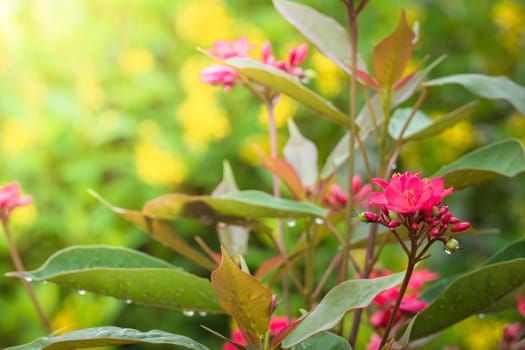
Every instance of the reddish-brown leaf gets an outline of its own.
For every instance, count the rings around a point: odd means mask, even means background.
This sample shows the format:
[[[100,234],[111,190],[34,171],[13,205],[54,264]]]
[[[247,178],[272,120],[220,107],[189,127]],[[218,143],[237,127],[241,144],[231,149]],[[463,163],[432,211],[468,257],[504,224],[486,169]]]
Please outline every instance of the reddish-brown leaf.
[[[373,66],[376,79],[385,87],[389,89],[400,79],[413,52],[415,34],[408,24],[404,10],[402,10],[398,24],[395,30],[375,46],[373,53]]]

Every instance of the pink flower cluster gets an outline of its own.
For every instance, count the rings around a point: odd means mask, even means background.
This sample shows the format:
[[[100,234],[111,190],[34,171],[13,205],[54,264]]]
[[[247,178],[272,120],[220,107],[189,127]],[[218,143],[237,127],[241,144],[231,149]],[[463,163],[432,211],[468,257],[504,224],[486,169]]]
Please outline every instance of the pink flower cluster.
[[[337,184],[332,184],[329,189],[328,193],[324,196],[323,201],[324,203],[334,209],[341,209],[346,207],[348,199],[348,195],[346,191],[342,191]],[[372,186],[369,184],[362,185],[362,180],[359,175],[355,175],[352,179],[353,202],[355,206],[364,206],[368,201],[369,196],[372,190]]]
[[[376,178],[372,180],[385,191],[381,192],[373,192],[370,197],[369,206],[379,206],[381,213],[366,212],[361,214],[362,220],[366,222],[377,222],[393,230],[402,225],[406,227],[411,235],[416,236],[428,235],[446,244],[451,239],[444,236],[448,231],[455,232],[463,231],[469,228],[471,224],[461,221],[450,213],[447,206],[441,204],[442,200],[453,192],[453,188],[445,189],[443,179],[438,177],[432,179],[420,178],[420,173],[413,174],[409,172],[402,173],[395,173],[389,182]]]
[[[287,317],[281,316],[275,316],[271,318],[269,331],[271,336],[275,337],[289,326],[290,324]],[[232,331],[231,338],[234,342],[240,345],[248,345],[240,329],[236,329]],[[225,343],[222,348],[224,350],[239,350],[237,347],[229,343]]]
[[[305,44],[301,45],[297,48],[293,47],[289,52],[288,56],[288,60],[276,60],[272,53],[272,47],[269,42],[265,42],[262,46],[262,62],[281,70],[291,75],[301,78],[305,77],[304,71],[300,67],[306,57],[308,49]],[[248,39],[244,37],[233,41],[228,41],[220,40],[216,41],[211,49],[207,51],[211,56],[221,60],[226,60],[230,58],[249,58],[249,52],[257,46],[248,43]],[[208,83],[214,85],[223,85],[225,91],[231,90],[233,86],[241,82],[238,72],[234,69],[221,63],[205,68],[201,72],[201,82]]]
[[[503,336],[500,345],[500,349],[507,350],[525,350],[525,322],[515,322],[506,327],[503,332]],[[516,296],[517,302],[517,308],[519,313],[525,318],[525,299],[520,295]]]
[[[407,318],[411,317],[416,313],[421,311],[427,306],[426,302],[417,299],[420,295],[420,291],[425,283],[439,278],[438,274],[429,271],[425,269],[422,270],[415,270],[412,275],[408,285],[408,291],[403,298],[398,311],[394,319],[394,329],[400,326],[403,322],[403,318]],[[378,330],[386,328],[393,311],[394,304],[399,295],[400,291],[400,287],[395,287],[384,291],[375,297],[373,303],[376,309],[371,315],[370,320],[371,325]],[[381,339],[378,335],[374,334],[366,350],[377,350],[380,344]],[[384,271],[374,277],[390,275],[390,271]]]
[[[32,202],[32,196],[21,196],[19,184],[17,183],[9,183],[0,189],[0,218],[3,222],[7,221],[11,213],[15,208],[20,206],[24,206]]]

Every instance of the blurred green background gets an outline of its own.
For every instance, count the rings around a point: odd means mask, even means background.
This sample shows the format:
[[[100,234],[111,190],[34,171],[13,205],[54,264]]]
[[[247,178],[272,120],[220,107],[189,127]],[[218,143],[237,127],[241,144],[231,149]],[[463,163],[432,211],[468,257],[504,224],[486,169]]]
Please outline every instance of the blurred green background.
[[[0,184],[18,180],[24,192],[34,197],[34,205],[18,209],[12,219],[13,233],[27,269],[37,268],[55,251],[74,244],[106,244],[132,247],[160,257],[197,273],[202,273],[105,208],[86,192],[91,188],[117,206],[138,210],[147,199],[171,191],[199,194],[210,193],[222,177],[222,160],[230,160],[241,189],[253,188],[271,192],[270,176],[258,166],[258,160],[250,145],[255,143],[268,147],[264,111],[248,93],[237,87],[230,93],[199,83],[199,70],[213,62],[195,48],[209,48],[215,39],[234,39],[243,35],[259,47],[268,38],[281,58],[291,46],[305,41],[273,8],[269,0],[203,0],[181,1],[140,0],[1,0],[0,7]],[[415,67],[428,54],[432,60],[444,54],[449,58],[432,73],[433,77],[465,72],[507,76],[525,86],[525,2],[521,0],[402,0],[396,1],[372,1],[360,21],[360,52],[368,61],[373,45],[393,29],[401,6],[407,10],[410,21],[420,21],[420,39],[411,65]],[[56,332],[109,324],[146,330],[155,328],[191,336],[214,349],[222,342],[197,326],[203,324],[228,335],[226,319],[215,315],[187,317],[176,311],[151,309],[89,294],[83,296],[48,284],[34,285]],[[525,235],[525,178],[500,180],[455,194],[451,204],[456,214],[480,227],[499,227],[502,234],[462,239],[465,251],[449,258],[437,250],[427,266],[447,276],[478,264],[505,243]],[[402,154],[399,169],[422,170],[426,176],[470,149],[506,137],[518,137],[525,143],[525,119],[504,102],[482,101],[471,121],[461,123],[436,138],[409,146]],[[17,345],[44,334],[19,280],[0,278],[0,346]],[[343,132],[285,97],[277,110],[281,145],[287,140],[286,119],[292,115],[304,134],[318,144],[321,164]],[[499,338],[504,321],[486,317],[466,320],[428,348],[457,344],[466,349],[492,348]],[[343,73],[311,47],[305,66],[318,74],[308,85],[331,100],[343,110],[347,110],[348,84]],[[432,90],[423,110],[435,118],[474,98],[457,86]],[[212,227],[182,224],[181,234],[189,238],[198,234],[215,249],[219,248]],[[342,24],[346,23],[340,1],[301,1],[337,18]],[[0,275],[13,270],[4,238],[0,236]],[[395,267],[402,268],[398,250],[391,250],[390,259]]]

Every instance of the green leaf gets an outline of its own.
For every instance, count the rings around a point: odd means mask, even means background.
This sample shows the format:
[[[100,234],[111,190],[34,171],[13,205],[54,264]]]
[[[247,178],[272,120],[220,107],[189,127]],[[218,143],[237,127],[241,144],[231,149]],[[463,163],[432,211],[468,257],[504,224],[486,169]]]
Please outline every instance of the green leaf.
[[[426,86],[435,86],[449,84],[459,84],[463,86],[472,93],[485,98],[492,99],[505,99],[515,107],[521,114],[525,116],[525,87],[519,85],[506,77],[498,77],[475,74],[459,74],[431,80],[423,84]]]
[[[334,106],[328,101],[303,85],[298,78],[293,76],[273,67],[250,59],[232,58],[223,62],[230,66],[246,77],[264,85],[275,91],[289,96],[326,119],[343,126],[348,127],[348,117]]]
[[[442,294],[425,309],[417,315],[411,333],[411,339],[418,339],[432,335],[472,315],[480,313],[525,283],[525,257],[494,264],[472,271],[454,280]]]
[[[90,190],[88,192],[103,204],[113,211],[121,216],[125,219],[138,227],[145,232],[149,234],[152,238],[161,243],[165,246],[172,249],[183,256],[191,260],[200,266],[210,271],[216,268],[216,264],[207,257],[192,247],[183,239],[167,224],[159,220],[146,217],[143,213],[137,211],[120,208],[114,206],[95,192]]]
[[[305,350],[312,349],[335,350],[352,350],[347,340],[341,337],[329,332],[321,332],[313,336],[294,346],[291,350]]]
[[[388,127],[388,131],[391,137],[395,139],[399,139],[406,123],[413,110],[412,108],[400,108],[395,110],[391,117]],[[405,139],[409,136],[427,127],[432,124],[432,120],[423,112],[418,110],[415,113],[406,129],[403,134],[403,139]]]
[[[150,306],[218,313],[223,312],[209,280],[184,272],[168,263],[140,252],[125,248],[102,246],[73,246],[60,251],[51,256],[39,269],[32,271],[19,273],[13,272],[7,275],[30,279],[34,281],[49,281],[62,286],[109,296]]]
[[[385,87],[389,89],[399,80],[400,80],[413,51],[414,43],[413,43],[415,35],[410,26],[408,25],[405,12],[402,10],[398,24],[395,30],[388,36],[376,45],[373,51],[373,66],[376,79]]]
[[[190,196],[182,194],[170,194],[161,196],[146,203],[143,209],[143,213],[150,217],[162,219],[175,219],[181,217],[200,219],[205,222],[222,222],[243,225],[253,225],[253,219],[261,218],[298,217],[323,217],[327,214],[325,210],[313,204],[305,202],[298,202],[274,197],[264,192],[250,190],[224,194],[218,197],[206,196]]]
[[[290,136],[283,149],[283,153],[287,162],[291,164],[300,177],[302,185],[308,188],[314,188],[318,178],[318,170],[317,159],[318,153],[317,148],[313,142],[305,138],[300,132],[293,120],[290,118],[288,121],[289,132]]]
[[[244,330],[257,338],[261,338],[269,329],[271,309],[272,295],[270,290],[262,285],[256,278],[241,270],[229,256],[224,247],[221,247],[222,255],[222,261],[220,265],[216,270],[212,272],[211,278],[212,284],[217,294],[221,305],[228,314],[234,318],[241,330]]]
[[[447,129],[468,118],[473,110],[476,106],[478,102],[471,102],[459,108],[436,120],[432,120],[420,111],[417,111],[403,135],[405,142],[425,139],[439,134]],[[406,121],[412,111],[412,108],[400,108],[395,111],[391,118],[388,128],[389,133],[394,139],[398,139]]]
[[[331,176],[348,158],[349,133],[345,133],[328,157],[322,170],[320,175],[321,179],[325,179]],[[411,97],[430,72],[441,62],[443,61],[444,57],[440,57],[419,73],[398,91],[394,95],[392,102],[392,108],[396,107]],[[356,121],[360,128],[359,135],[363,141],[371,135],[374,129],[370,109],[365,105],[357,116]],[[378,125],[381,125],[383,119],[382,114],[381,101],[380,96],[376,94],[371,99],[370,104],[375,116]],[[355,147],[358,146],[356,141]]]
[[[500,250],[484,262],[482,266],[484,266],[516,259],[521,258],[525,258],[525,239],[514,242]],[[443,278],[436,282],[422,294],[421,299],[430,302],[436,299],[450,283],[459,277],[457,276],[447,278]],[[497,311],[509,308],[515,308],[516,301],[515,300],[516,291],[508,295],[489,307],[488,309],[483,310],[484,313],[489,312]],[[523,285],[517,289],[517,292],[525,289],[525,285]]]
[[[525,150],[519,140],[513,139],[509,139],[492,144],[478,149],[465,155],[461,158],[450,164],[444,166],[435,173],[432,177],[443,177],[447,186],[452,186],[457,189],[460,189],[493,179],[500,176],[508,177],[512,177],[525,171]]]
[[[520,258],[525,258],[525,238],[512,243],[505,247],[501,249],[488,259],[484,262],[483,266],[515,259]]]
[[[332,61],[347,73],[351,75],[351,52],[349,36],[344,28],[336,21],[332,18],[323,14],[308,6],[285,0],[273,0],[274,6],[281,14],[285,18],[310,41],[317,47],[320,52]],[[358,56],[357,65],[358,70],[367,71],[366,65],[360,56]]]
[[[82,348],[143,343],[150,344],[155,344],[172,345],[197,350],[209,350],[205,346],[187,337],[158,330],[152,330],[147,332],[143,332],[133,329],[107,326],[103,327],[90,328],[69,332],[59,336],[47,336],[39,338],[30,343],[18,346],[6,348],[3,350],[66,350]]]
[[[317,307],[307,315],[283,342],[283,347],[287,348],[291,347],[316,334],[330,329],[337,325],[346,313],[357,308],[364,308],[370,304],[377,294],[387,289],[394,287],[402,281],[405,272],[401,272],[384,277],[374,279],[350,280],[344,282],[338,285],[329,292],[325,296]]]

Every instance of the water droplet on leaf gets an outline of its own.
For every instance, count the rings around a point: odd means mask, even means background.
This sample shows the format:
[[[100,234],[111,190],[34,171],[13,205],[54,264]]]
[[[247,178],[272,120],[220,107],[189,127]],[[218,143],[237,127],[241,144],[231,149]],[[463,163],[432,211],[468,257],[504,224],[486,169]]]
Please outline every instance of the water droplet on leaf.
[[[132,300],[131,299],[127,299],[125,300],[126,304],[132,304]]]
[[[195,311],[191,310],[184,310],[183,313],[185,316],[191,317],[195,315]]]
[[[296,225],[296,220],[292,219],[288,221],[287,224],[289,227],[295,227]]]
[[[24,277],[24,280],[28,282],[32,282],[33,278],[32,280],[32,277],[26,276],[28,277]]]
[[[203,311],[199,312],[199,315],[203,317],[206,316],[207,316],[207,312]]]
[[[324,220],[321,218],[319,217],[315,219],[315,222],[320,225],[324,223]]]
[[[86,290],[79,290],[78,293],[80,295],[86,295]]]

